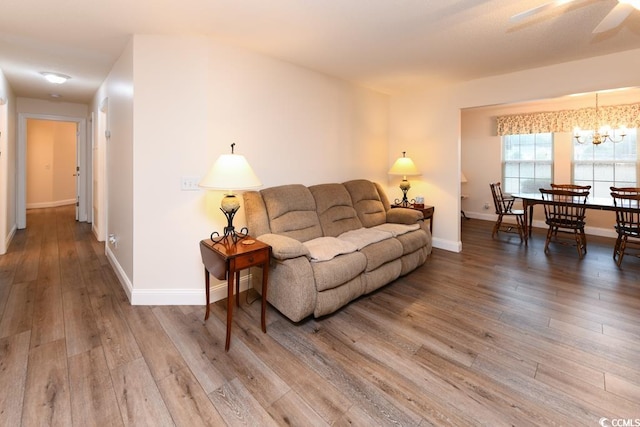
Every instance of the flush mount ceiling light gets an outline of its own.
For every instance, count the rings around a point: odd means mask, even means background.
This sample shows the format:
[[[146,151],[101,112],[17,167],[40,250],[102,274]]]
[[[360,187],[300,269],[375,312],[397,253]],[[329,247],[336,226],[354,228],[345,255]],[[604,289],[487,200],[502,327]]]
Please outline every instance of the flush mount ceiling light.
[[[52,72],[40,72],[40,73],[45,79],[51,83],[58,84],[62,84],[64,83],[72,77],[63,74]]]

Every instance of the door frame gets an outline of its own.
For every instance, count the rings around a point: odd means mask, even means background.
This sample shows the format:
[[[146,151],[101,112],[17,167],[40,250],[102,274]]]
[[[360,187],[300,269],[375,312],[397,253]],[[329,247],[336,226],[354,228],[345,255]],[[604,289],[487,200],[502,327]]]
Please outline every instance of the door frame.
[[[26,164],[27,142],[27,119],[47,120],[65,122],[74,122],[77,126],[76,156],[80,169],[80,177],[76,191],[79,199],[78,212],[78,220],[82,222],[88,222],[88,208],[91,202],[88,191],[88,180],[91,176],[90,166],[87,161],[87,120],[83,117],[77,117],[24,113],[18,113],[18,132],[17,163],[16,167],[17,171],[16,193],[17,197],[16,215],[17,229],[26,229]]]
[[[8,207],[10,204],[8,198],[9,168],[8,153],[9,149],[8,144],[8,110],[6,98],[0,96],[0,255],[5,254],[15,228],[11,225],[11,231],[8,230],[8,225],[9,218]]]

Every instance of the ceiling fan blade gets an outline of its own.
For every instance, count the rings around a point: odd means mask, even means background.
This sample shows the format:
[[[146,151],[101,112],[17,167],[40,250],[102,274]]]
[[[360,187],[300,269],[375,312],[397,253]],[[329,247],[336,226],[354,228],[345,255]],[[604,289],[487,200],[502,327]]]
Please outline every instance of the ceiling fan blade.
[[[605,17],[598,25],[593,31],[594,34],[604,32],[613,29],[620,25],[630,14],[635,9],[632,5],[627,3],[619,2]]]
[[[529,17],[553,8],[561,6],[575,1],[576,0],[555,0],[542,5],[514,15],[510,18],[510,22],[515,23],[519,22]]]

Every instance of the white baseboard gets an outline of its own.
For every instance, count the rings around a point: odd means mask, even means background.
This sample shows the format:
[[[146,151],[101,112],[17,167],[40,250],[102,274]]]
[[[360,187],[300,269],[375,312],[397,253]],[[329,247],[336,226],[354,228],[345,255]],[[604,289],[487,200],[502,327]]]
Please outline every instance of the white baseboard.
[[[453,252],[461,252],[462,248],[462,242],[458,241],[458,242],[437,238],[434,237],[432,240],[433,247]]]
[[[133,286],[111,250],[108,246],[105,245],[105,253],[108,260],[110,264],[113,268],[115,272],[117,277],[126,293],[128,298],[131,303],[132,301],[132,294]]]
[[[112,251],[107,246],[106,251],[106,255],[115,272],[117,277],[126,293],[129,300],[132,305],[205,305],[206,299],[204,285],[195,289],[135,289],[115,257]],[[210,302],[212,303],[223,299],[227,297],[227,282],[216,282],[210,284]],[[251,275],[241,276],[240,283],[240,292],[244,291],[248,289],[250,283]]]
[[[48,208],[64,206],[68,205],[72,205],[76,203],[76,199],[67,199],[69,200],[54,201],[48,202],[30,203],[26,204],[26,209],[31,209]]]
[[[1,253],[0,254],[1,255],[3,255],[9,247],[12,240],[15,235],[17,228],[15,224],[13,226],[5,238],[5,244],[4,249],[5,247],[5,252]]]
[[[131,301],[131,305],[205,305],[206,299],[204,286],[193,289],[153,289],[133,290]],[[210,302],[212,303],[227,298],[227,283],[224,282],[210,284]],[[240,282],[240,292],[244,291],[248,289],[250,281],[250,276],[242,276]]]

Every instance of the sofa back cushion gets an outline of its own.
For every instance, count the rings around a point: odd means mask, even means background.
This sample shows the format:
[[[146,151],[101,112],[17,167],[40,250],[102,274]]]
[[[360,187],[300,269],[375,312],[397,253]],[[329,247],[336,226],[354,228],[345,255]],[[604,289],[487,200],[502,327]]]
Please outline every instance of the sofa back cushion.
[[[371,227],[386,223],[386,210],[384,201],[386,202],[386,196],[380,194],[378,188],[375,183],[367,180],[354,180],[343,183],[351,197],[353,205],[360,221],[364,227]]]
[[[259,191],[245,191],[243,194],[244,203],[243,207],[244,207],[248,230],[252,236],[257,237],[271,232],[269,220],[262,196]]]
[[[330,184],[322,184],[309,187],[310,190],[316,202],[316,208],[324,236],[335,237],[347,231],[362,228],[362,225],[353,206],[351,198],[346,188],[342,184],[332,183]]]
[[[260,191],[263,199],[271,231],[273,233],[284,235],[303,242],[322,236],[322,231],[316,209],[316,203],[311,193],[307,187],[299,184],[292,184],[264,189]]]

